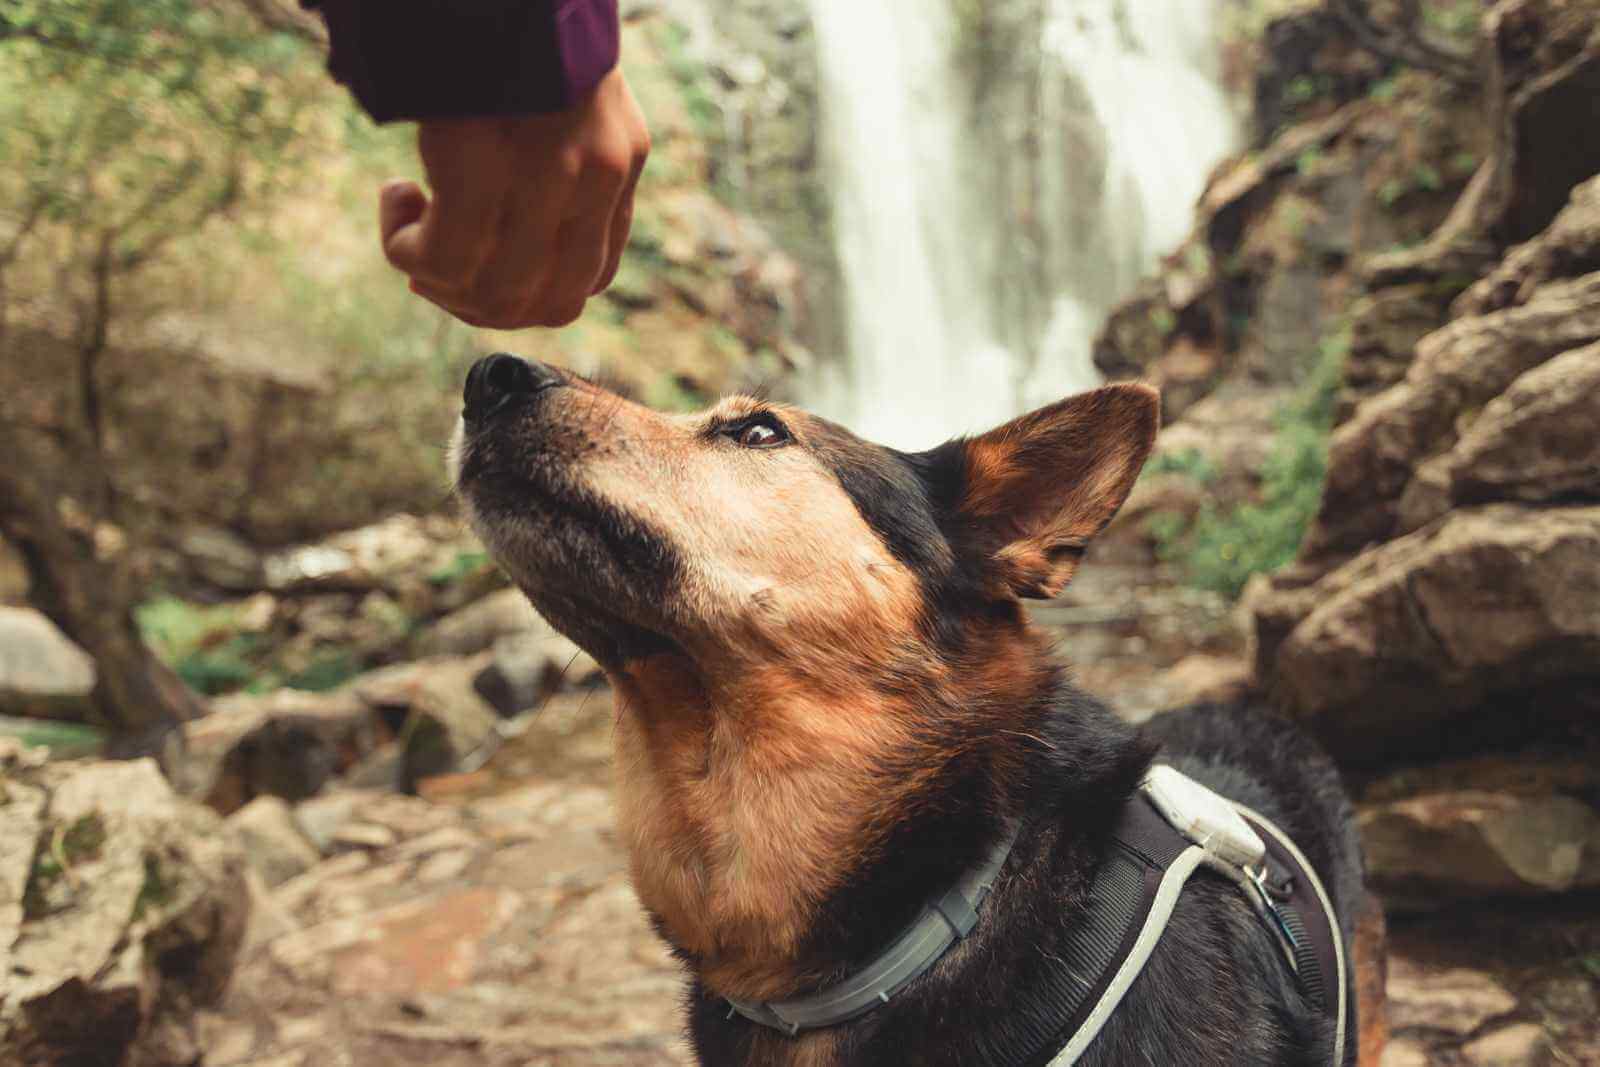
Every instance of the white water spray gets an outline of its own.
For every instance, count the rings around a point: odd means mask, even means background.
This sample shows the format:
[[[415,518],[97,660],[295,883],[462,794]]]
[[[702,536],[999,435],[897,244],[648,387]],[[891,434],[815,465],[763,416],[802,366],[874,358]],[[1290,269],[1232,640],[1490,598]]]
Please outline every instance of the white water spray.
[[[972,60],[958,53],[962,37],[952,0],[810,0],[816,30],[835,234],[846,290],[849,358],[826,366],[812,390],[814,405],[871,438],[901,447],[924,447],[955,433],[979,431],[1018,412],[1097,383],[1089,346],[1107,311],[1186,234],[1207,173],[1234,145],[1235,122],[1217,80],[1216,0],[1039,0],[1031,25],[1033,63],[1019,77],[1035,79],[1016,91],[1033,106],[1010,131],[985,108],[974,76]]]

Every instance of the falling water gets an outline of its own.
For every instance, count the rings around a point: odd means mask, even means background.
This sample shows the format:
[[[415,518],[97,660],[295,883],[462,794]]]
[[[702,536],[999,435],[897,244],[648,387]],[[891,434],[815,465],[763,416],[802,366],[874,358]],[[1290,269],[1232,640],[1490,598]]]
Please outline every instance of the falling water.
[[[1236,123],[1216,76],[1218,0],[830,0],[810,0],[817,38],[834,227],[847,296],[849,358],[825,367],[813,387],[815,405],[875,439],[903,447],[923,447],[951,434],[982,429],[1027,408],[1096,383],[1089,345],[1105,314],[1187,232],[1206,174],[1233,145]]]

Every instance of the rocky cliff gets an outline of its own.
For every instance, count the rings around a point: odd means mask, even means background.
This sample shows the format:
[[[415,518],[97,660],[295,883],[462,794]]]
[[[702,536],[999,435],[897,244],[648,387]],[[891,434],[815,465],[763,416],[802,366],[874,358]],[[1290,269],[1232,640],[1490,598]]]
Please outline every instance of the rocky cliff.
[[[1142,507],[1204,509],[1216,491],[1254,507],[1273,477],[1266,449],[1227,451],[1245,427],[1271,432],[1251,398],[1319,387],[1327,399],[1326,478],[1290,564],[1251,583],[1243,600],[1254,684],[1332,749],[1357,791],[1372,879],[1395,914],[1465,907],[1488,928],[1517,914],[1530,944],[1600,882],[1600,391],[1600,141],[1581,132],[1600,125],[1600,3],[1502,0],[1484,9],[1467,60],[1470,69],[1400,62],[1352,36],[1343,4],[1316,5],[1268,26],[1256,97],[1258,148],[1219,169],[1202,203],[1196,233],[1107,323],[1096,358],[1108,375],[1144,375],[1161,385],[1173,423],[1164,451],[1188,449],[1232,475],[1175,493],[1166,474],[1142,488]],[[1410,1062],[1543,1062],[1549,1032],[1506,1033],[1499,1053],[1476,1015],[1457,1026],[1426,1025],[1399,1044]],[[1430,980],[1411,967],[1390,986],[1405,1016]],[[1491,987],[1463,974],[1463,1004]],[[1319,478],[1320,448],[1305,475]]]

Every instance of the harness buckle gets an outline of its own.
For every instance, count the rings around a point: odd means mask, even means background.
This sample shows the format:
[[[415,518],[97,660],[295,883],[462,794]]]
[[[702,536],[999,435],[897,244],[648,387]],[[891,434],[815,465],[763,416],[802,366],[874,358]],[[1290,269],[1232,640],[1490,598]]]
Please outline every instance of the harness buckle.
[[[1254,890],[1253,896],[1257,910],[1270,919],[1269,927],[1279,941],[1282,952],[1294,973],[1298,976],[1300,972],[1298,953],[1299,945],[1296,937],[1283,915],[1277,903],[1275,890],[1268,882],[1269,872],[1264,861],[1257,866],[1242,868],[1246,878],[1246,884]]]

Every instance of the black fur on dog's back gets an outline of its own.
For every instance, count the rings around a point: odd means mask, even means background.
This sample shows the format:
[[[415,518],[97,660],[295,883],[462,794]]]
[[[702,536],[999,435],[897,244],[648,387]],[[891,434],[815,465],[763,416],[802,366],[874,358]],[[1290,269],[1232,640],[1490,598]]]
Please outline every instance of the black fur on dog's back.
[[[1293,727],[1245,706],[1200,705],[1162,715],[1142,731],[1119,721],[1101,703],[1063,683],[1037,732],[1041,743],[1028,766],[1031,813],[974,933],[885,1007],[838,1029],[838,1062],[879,1065],[973,1065],[999,1063],[998,1049],[1015,1047],[1015,1034],[1055,1023],[1039,994],[1045,976],[1060,963],[1068,932],[1083,921],[1087,894],[1120,807],[1134,790],[1156,745],[1156,756],[1269,817],[1291,834],[1316,867],[1339,911],[1347,956],[1362,891],[1359,853],[1347,802],[1329,760]],[[1085,1067],[1133,1065],[1212,1067],[1328,1065],[1333,1041],[1332,1027],[1301,994],[1265,928],[1234,885],[1203,873],[1191,881],[1147,966],[1080,1063]],[[921,818],[901,831],[890,854],[830,904],[829,912],[884,944],[909,916],[876,908],[874,901],[920,899],[945,885],[905,886],[889,872],[904,869],[905,857],[938,854],[977,858],[993,839],[994,830]],[[697,988],[690,992],[691,1029],[702,1062],[710,1064],[776,1062],[786,1037],[728,1014],[726,1005]],[[1070,1036],[1062,1033],[1030,1062],[1043,1067]],[[948,788],[967,788],[957,776]]]

